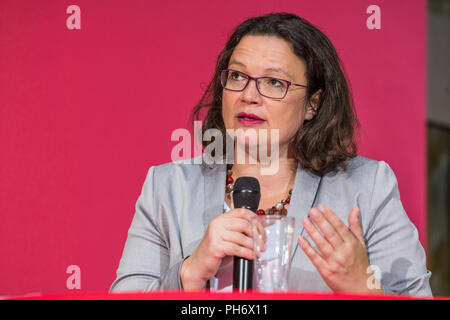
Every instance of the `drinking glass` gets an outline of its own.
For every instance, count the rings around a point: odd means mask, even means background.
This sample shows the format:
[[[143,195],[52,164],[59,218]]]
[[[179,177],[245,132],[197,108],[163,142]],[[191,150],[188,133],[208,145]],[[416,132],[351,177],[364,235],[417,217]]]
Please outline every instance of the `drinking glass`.
[[[254,245],[254,290],[270,292],[279,291],[287,291],[293,240],[293,234],[295,223],[295,218],[286,216],[276,215],[261,215],[252,217],[251,222]]]

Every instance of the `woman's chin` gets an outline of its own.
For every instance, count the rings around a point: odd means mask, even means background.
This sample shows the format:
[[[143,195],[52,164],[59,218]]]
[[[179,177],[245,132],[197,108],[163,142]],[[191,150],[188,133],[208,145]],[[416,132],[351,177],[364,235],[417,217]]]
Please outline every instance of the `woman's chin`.
[[[262,155],[268,155],[268,154],[271,150],[271,148],[270,141],[264,140],[265,141],[257,142],[252,142],[247,141],[244,143],[237,143],[237,152],[241,152],[245,151],[245,153],[247,153],[251,155],[254,155],[258,157]],[[277,144],[276,145],[271,147],[275,148],[278,148]]]

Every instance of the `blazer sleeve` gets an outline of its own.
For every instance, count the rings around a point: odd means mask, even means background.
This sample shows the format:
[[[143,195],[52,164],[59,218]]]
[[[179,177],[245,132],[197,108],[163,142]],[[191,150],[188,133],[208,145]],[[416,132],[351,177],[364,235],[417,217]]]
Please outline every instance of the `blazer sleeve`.
[[[397,180],[394,173],[387,163],[380,161],[376,171],[370,205],[370,220],[365,232],[365,237],[370,264],[381,272],[381,283],[385,293],[402,294],[420,296],[432,296],[429,280],[431,273],[426,266],[426,254],[419,240],[417,229],[409,219],[401,203]]]
[[[171,265],[169,255],[169,248],[167,244],[166,237],[161,231],[156,219],[157,215],[154,198],[155,192],[154,176],[156,167],[150,167],[140,195],[136,203],[135,212],[128,234],[123,252],[117,272],[117,277],[111,286],[110,292],[127,291],[145,291],[156,290],[181,289],[180,268],[183,260],[177,261]]]

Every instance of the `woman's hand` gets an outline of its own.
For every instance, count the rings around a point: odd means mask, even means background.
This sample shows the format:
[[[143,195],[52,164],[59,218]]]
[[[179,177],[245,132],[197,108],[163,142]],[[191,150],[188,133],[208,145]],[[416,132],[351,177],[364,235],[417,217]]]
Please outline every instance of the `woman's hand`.
[[[367,273],[369,262],[358,216],[360,212],[359,208],[355,207],[350,213],[348,218],[349,226],[348,228],[336,214],[324,205],[318,205],[319,210],[313,207],[309,212],[309,216],[312,218],[312,222],[307,217],[303,221],[303,225],[320,252],[317,252],[304,237],[300,236],[298,240],[300,246],[316,268],[328,286],[334,291],[342,292],[367,293],[371,293],[384,294],[381,285],[376,286],[381,289],[369,289],[367,285],[367,279],[372,275]],[[317,225],[319,230],[314,226]]]
[[[182,286],[184,290],[202,290],[207,280],[216,275],[219,268],[222,264],[228,263],[233,256],[238,256],[249,260],[253,260],[253,246],[252,233],[250,219],[256,215],[252,211],[242,208],[238,208],[229,211],[214,218],[209,224],[202,240],[194,252],[182,263],[181,268],[180,275]]]

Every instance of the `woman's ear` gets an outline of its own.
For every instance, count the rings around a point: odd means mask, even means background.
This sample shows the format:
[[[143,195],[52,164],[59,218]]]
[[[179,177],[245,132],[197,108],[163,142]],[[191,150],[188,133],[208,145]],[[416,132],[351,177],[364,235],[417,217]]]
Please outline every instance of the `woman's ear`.
[[[305,120],[312,120],[317,113],[320,105],[321,96],[322,92],[322,89],[319,89],[319,90],[315,92],[311,98],[307,107],[305,118]]]

